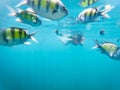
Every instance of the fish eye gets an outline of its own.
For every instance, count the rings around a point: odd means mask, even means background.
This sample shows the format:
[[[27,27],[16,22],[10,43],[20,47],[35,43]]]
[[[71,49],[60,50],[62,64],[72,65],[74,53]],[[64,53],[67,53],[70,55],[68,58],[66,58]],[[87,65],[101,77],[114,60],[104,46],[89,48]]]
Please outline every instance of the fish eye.
[[[61,8],[65,11],[66,11],[66,8],[64,7]]]
[[[69,14],[68,13],[68,12],[66,8],[64,7],[62,7],[62,12]]]

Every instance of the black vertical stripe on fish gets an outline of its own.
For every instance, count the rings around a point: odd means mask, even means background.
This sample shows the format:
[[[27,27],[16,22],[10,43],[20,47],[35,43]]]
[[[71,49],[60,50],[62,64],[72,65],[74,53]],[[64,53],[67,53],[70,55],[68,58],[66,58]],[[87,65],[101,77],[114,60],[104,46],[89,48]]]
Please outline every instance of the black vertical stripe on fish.
[[[8,40],[6,34],[6,30],[3,30],[2,35],[3,40],[8,43]]]
[[[96,7],[95,10],[94,17],[96,17],[100,14],[97,9]]]
[[[85,2],[89,5],[86,6],[90,6],[90,0],[89,0]]]
[[[86,3],[86,0],[81,0],[81,4],[82,2]]]
[[[19,34],[21,40],[22,37],[22,29],[19,29]]]
[[[46,5],[46,14],[49,10],[50,6],[50,1],[47,0]]]
[[[30,2],[30,0],[27,0],[28,5],[32,4]]]
[[[25,31],[23,31],[24,33],[25,38],[27,38],[27,35]]]
[[[84,20],[88,19],[87,18],[87,13],[85,13],[84,16]]]
[[[31,4],[33,5],[31,5],[34,9],[34,2],[36,1],[32,0]]]
[[[94,9],[92,9],[89,15],[89,20],[92,20],[92,18],[94,15],[92,17],[92,15],[94,11]]]
[[[25,17],[23,18],[27,18],[27,12],[24,12]]]
[[[94,3],[98,0],[93,0],[93,4]]]
[[[41,0],[38,0],[38,10],[40,10],[41,2]]]
[[[83,2],[86,2],[86,0],[83,0]]]
[[[98,16],[98,12],[95,11],[93,17],[94,15],[94,18]]]
[[[11,32],[10,30],[12,37],[13,42],[15,38],[15,36],[14,38],[15,30],[14,29],[16,28],[11,28]]]
[[[56,14],[54,13],[58,12],[58,11],[59,6],[57,2],[55,8],[52,13],[52,14]]]

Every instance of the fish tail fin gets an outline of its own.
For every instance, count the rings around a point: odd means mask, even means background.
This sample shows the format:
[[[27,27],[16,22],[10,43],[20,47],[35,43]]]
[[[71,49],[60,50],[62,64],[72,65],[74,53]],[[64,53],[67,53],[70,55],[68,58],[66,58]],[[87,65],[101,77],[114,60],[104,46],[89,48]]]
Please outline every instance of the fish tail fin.
[[[27,4],[27,0],[22,0],[20,3],[15,6],[15,7],[19,7]]]
[[[32,40],[37,43],[39,43],[37,39],[33,37],[38,31],[36,31],[30,34],[29,35]]]
[[[97,40],[92,40],[97,44],[91,48],[93,49],[97,49],[96,48],[100,47],[99,41],[96,39]]]
[[[16,16],[17,12],[16,10],[11,7],[7,5],[8,10],[10,11],[9,16]]]
[[[110,5],[105,5],[105,9],[104,9],[100,11],[102,16],[105,18],[110,18],[110,17],[107,13],[113,9],[115,7]]]

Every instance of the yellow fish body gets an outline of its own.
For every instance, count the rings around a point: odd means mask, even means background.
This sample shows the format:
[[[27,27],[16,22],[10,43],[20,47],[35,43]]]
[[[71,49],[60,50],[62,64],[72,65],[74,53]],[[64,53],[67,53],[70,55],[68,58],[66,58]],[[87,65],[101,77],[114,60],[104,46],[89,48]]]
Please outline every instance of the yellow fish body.
[[[35,38],[33,39],[33,35],[37,32],[30,34],[29,34],[24,30],[26,29],[15,27],[8,27],[10,28],[1,29],[0,32],[0,45],[7,46],[12,46],[22,44],[29,44],[27,43],[26,43],[28,39],[32,39],[32,40],[37,41]]]

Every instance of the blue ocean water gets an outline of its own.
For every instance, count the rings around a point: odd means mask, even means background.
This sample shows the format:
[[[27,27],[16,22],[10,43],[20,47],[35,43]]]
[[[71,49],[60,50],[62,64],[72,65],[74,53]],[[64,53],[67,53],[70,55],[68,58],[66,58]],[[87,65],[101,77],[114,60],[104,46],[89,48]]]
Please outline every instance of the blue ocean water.
[[[105,21],[98,22],[94,22],[89,25],[81,25],[81,24],[73,26],[68,25],[68,26],[59,27],[63,32],[66,30],[81,31],[85,36],[85,42],[83,47],[78,45],[79,46],[69,45],[65,46],[58,38],[53,31],[58,28],[58,25],[56,21],[44,21],[43,19],[43,25],[42,25],[38,27],[34,27],[20,23],[19,23],[15,21],[15,17],[12,17],[8,16],[9,12],[9,11],[6,6],[8,5],[12,7],[13,7],[20,2],[22,1],[20,0],[3,0],[5,1],[0,1],[0,26],[1,28],[8,27],[13,27],[11,26],[27,28],[29,33],[37,30],[39,31],[35,36],[35,37],[39,42],[40,43],[36,43],[32,41],[31,40],[32,44],[30,45],[20,45],[13,47],[8,47],[0,46],[0,90],[120,90],[120,61],[119,61],[112,59],[106,55],[101,53],[97,50],[93,50],[92,47],[95,46],[94,40],[96,39],[106,41],[117,43],[119,46],[120,44],[116,42],[116,38],[120,38],[120,13],[119,7],[120,3],[119,0],[98,0],[100,1],[96,3],[92,6],[98,6],[108,4],[115,6],[115,8],[108,13],[111,17],[110,19],[106,19]],[[62,0],[62,1],[65,5],[69,11],[69,15],[63,19],[61,20],[64,20],[69,17],[77,17],[80,12],[85,9],[78,5],[79,0]],[[105,36],[101,36],[97,33],[102,29],[106,30],[105,31]]]

